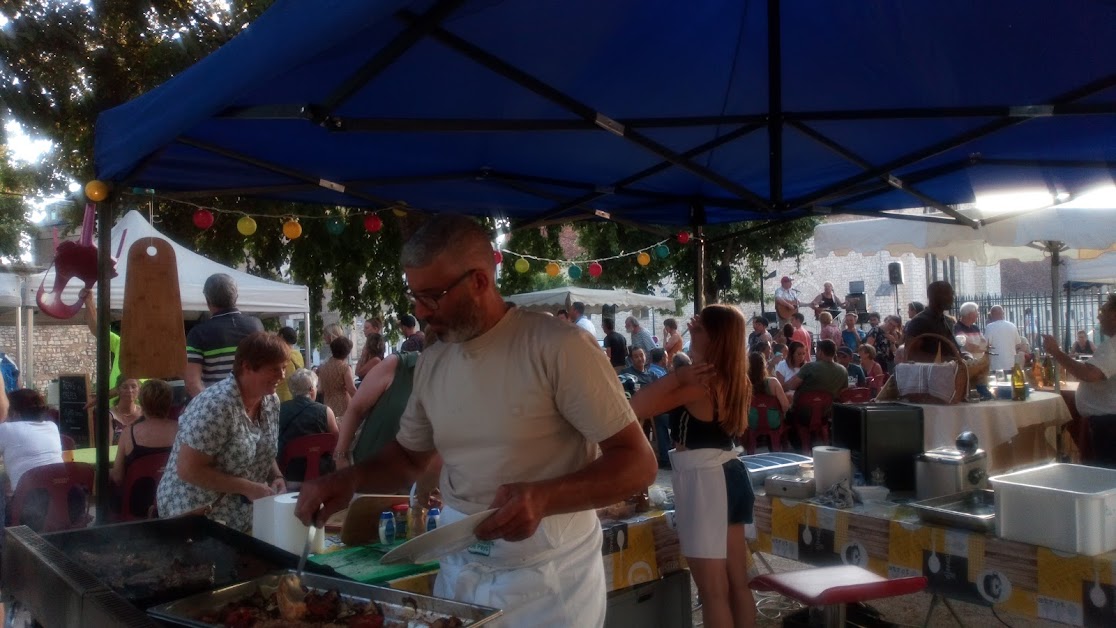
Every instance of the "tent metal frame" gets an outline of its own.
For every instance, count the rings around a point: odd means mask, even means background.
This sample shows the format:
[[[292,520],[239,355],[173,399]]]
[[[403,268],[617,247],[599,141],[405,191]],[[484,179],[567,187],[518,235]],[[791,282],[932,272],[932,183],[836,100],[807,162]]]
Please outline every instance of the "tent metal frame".
[[[1083,103],[1078,101],[1116,85],[1116,75],[1105,77],[1037,105],[994,105],[955,107],[916,107],[846,110],[784,111],[782,99],[782,47],[781,0],[767,0],[768,104],[767,113],[622,119],[613,118],[445,29],[442,23],[463,5],[465,0],[440,0],[421,15],[404,9],[394,15],[405,27],[320,103],[232,107],[218,115],[223,118],[307,120],[333,132],[437,132],[441,133],[606,131],[663,159],[656,165],[605,185],[591,182],[546,182],[551,185],[581,189],[583,193],[567,199],[552,197],[555,204],[521,223],[518,228],[536,227],[559,219],[574,220],[623,214],[625,207],[602,212],[588,204],[610,195],[641,198],[657,203],[680,203],[778,214],[815,209],[858,214],[869,213],[855,204],[898,189],[922,205],[936,209],[955,223],[976,227],[976,223],[947,204],[918,189],[915,185],[968,167],[993,166],[1116,169],[1116,163],[1087,160],[1058,161],[1044,160],[984,159],[977,155],[901,176],[899,171],[971,142],[1038,117],[1116,114],[1116,103]],[[567,111],[570,118],[538,119],[461,119],[347,118],[336,115],[338,108],[401,58],[416,44],[429,38]],[[816,121],[928,119],[988,118],[989,122],[877,165],[807,124]],[[862,171],[799,198],[784,199],[784,135],[788,127],[858,167]],[[367,188],[391,184],[391,179],[345,182],[331,182],[235,151],[181,136],[176,141],[303,182],[299,184],[172,193],[177,198],[222,195],[277,194],[324,187],[382,208],[396,204],[367,192]],[[752,191],[693,159],[761,129],[766,129],[769,147],[769,199]],[[697,195],[684,197],[634,189],[633,184],[676,166],[728,193],[727,197]],[[645,129],[725,126],[736,127],[684,152],[673,151],[644,134]],[[395,183],[476,179],[480,181],[530,183],[528,175],[481,173],[438,174],[394,179]],[[905,216],[901,219],[941,222],[944,216]]]
[[[1116,75],[1106,76],[1038,104],[953,107],[923,107],[806,111],[784,111],[783,99],[781,0],[767,0],[768,108],[767,113],[627,119],[613,118],[445,29],[442,23],[464,5],[464,0],[440,0],[420,15],[404,9],[394,14],[404,28],[321,102],[227,108],[218,118],[303,120],[340,133],[411,132],[466,133],[604,131],[660,158],[660,163],[608,184],[553,180],[531,175],[487,170],[341,182],[328,180],[237,151],[181,135],[174,141],[291,179],[287,184],[162,193],[170,198],[284,194],[323,187],[383,209],[398,204],[369,192],[372,188],[399,183],[475,180],[484,184],[504,186],[555,203],[517,225],[517,229],[597,217],[649,230],[623,217],[624,212],[666,204],[684,205],[696,241],[695,308],[703,306],[706,206],[760,212],[771,221],[769,225],[752,226],[712,241],[755,231],[817,213],[837,212],[977,226],[945,203],[921,191],[916,185],[967,168],[987,166],[1088,168],[1115,171],[1116,164],[1107,161],[986,159],[975,155],[901,174],[904,170],[982,138],[1040,117],[1116,115],[1116,103],[1079,102],[1116,85]],[[348,118],[337,115],[339,108],[422,41],[433,40],[565,110],[571,117],[550,119],[448,119]],[[903,119],[964,119],[987,120],[978,126],[877,164],[808,125],[814,121],[886,121]],[[860,172],[793,199],[784,198],[784,138],[788,127],[857,167]],[[762,128],[768,133],[768,199],[694,159]],[[727,193],[724,197],[705,194],[682,196],[635,189],[632,185],[673,167],[680,168]],[[647,129],[715,127],[717,137],[685,151],[675,151],[649,137]],[[943,215],[897,215],[856,205],[897,189],[921,204],[939,210]],[[107,309],[107,278],[111,203],[99,203],[98,211],[101,239],[100,304]],[[108,374],[108,311],[100,312],[98,373]],[[599,210],[590,204],[606,196],[635,198],[643,205]],[[164,151],[159,148],[138,163],[121,181],[124,188]],[[107,413],[107,377],[98,377],[98,414]],[[99,495],[107,496],[107,480],[98,475]],[[97,424],[98,441],[103,443],[108,427]],[[107,460],[107,449],[98,445],[98,461]],[[569,198],[546,187],[571,190]],[[721,134],[722,125],[733,129]]]

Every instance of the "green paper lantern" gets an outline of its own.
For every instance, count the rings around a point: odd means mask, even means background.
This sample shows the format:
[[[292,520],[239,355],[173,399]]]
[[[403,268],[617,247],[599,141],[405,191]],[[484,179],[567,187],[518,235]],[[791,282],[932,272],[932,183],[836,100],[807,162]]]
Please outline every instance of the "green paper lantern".
[[[345,230],[345,224],[339,217],[331,217],[327,220],[326,229],[329,234],[333,236],[339,236]]]
[[[528,260],[521,258],[514,263],[514,267],[517,272],[521,273],[525,273],[529,271],[530,267]]]
[[[576,280],[580,278],[582,274],[582,271],[579,266],[573,265],[568,269],[568,275],[571,279]]]
[[[664,259],[669,256],[670,250],[666,245],[658,245],[655,249],[655,254],[660,258]]]

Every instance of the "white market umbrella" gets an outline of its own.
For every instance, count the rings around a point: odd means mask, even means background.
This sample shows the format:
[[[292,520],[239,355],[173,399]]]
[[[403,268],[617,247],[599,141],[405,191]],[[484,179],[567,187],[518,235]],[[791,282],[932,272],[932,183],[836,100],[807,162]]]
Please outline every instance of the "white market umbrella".
[[[1065,280],[1070,281],[1106,283],[1116,283],[1116,252],[1110,252],[1092,259],[1073,260],[1065,265]]]
[[[575,301],[585,303],[587,313],[601,313],[602,306],[613,305],[622,311],[638,308],[650,308],[673,311],[676,307],[674,298],[640,294],[624,289],[604,290],[570,286],[554,289],[519,294],[506,297],[507,301],[514,303],[519,307],[530,310],[552,312],[561,308],[569,309]]]
[[[869,255],[886,252],[892,255],[933,253],[942,256],[952,256],[986,266],[1008,259],[1024,261],[1042,261],[1052,252],[1048,242],[1060,242],[1059,253],[1072,258],[1089,259],[1116,248],[1116,212],[1111,209],[1052,207],[1009,218],[970,210],[961,213],[986,223],[976,228],[935,222],[921,222],[881,218],[830,223],[819,226],[814,233],[814,249],[817,256],[858,254]]]
[[[973,210],[962,212],[982,223],[977,229],[949,224],[883,218],[821,225],[814,232],[815,254],[819,257],[854,254],[873,255],[886,251],[892,255],[907,253],[932,253],[972,261],[981,265],[990,265],[1005,259],[1036,261],[1049,257],[1051,261],[1052,321],[1054,337],[1060,337],[1058,269],[1062,256],[1080,259],[1096,258],[1109,251],[1116,251],[1116,208],[1075,207],[1069,204],[1015,214],[995,214]]]

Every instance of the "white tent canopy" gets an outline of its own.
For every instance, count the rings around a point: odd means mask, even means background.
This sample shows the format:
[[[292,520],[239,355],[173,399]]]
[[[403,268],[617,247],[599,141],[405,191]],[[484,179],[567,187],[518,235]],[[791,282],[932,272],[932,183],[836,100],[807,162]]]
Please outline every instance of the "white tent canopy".
[[[621,311],[631,310],[637,308],[650,308],[673,311],[677,306],[673,298],[638,294],[625,289],[603,290],[570,286],[509,296],[505,299],[525,309],[552,312],[564,308],[568,309],[575,301],[585,303],[587,314],[600,314],[602,306],[615,305]]]
[[[173,242],[150,225],[140,212],[133,210],[124,215],[111,231],[112,255],[121,251],[116,267],[118,275],[110,283],[110,308],[117,313],[122,309],[127,272],[127,254],[133,243],[145,238],[160,238],[170,243],[175,252],[183,312],[188,320],[208,311],[202,289],[207,278],[214,273],[226,273],[236,281],[238,288],[238,309],[265,317],[286,314],[304,314],[310,311],[307,287],[261,278],[220,264]],[[54,282],[54,268],[33,276],[28,281],[31,299],[44,277],[48,291]],[[82,284],[76,279],[70,281],[63,293],[63,302],[76,303]],[[83,319],[72,321],[81,325]],[[121,247],[121,236],[125,239]]]
[[[1074,260],[1067,263],[1065,270],[1065,280],[1070,281],[1107,283],[1116,283],[1116,253],[1107,253],[1093,259],[1085,260]]]
[[[933,253],[989,265],[1005,259],[1040,260],[1049,256],[1051,265],[1052,327],[1054,338],[1060,338],[1060,294],[1059,267],[1062,256],[1086,260],[1098,257],[1107,251],[1116,251],[1116,211],[1110,208],[1074,207],[1069,204],[1031,211],[1012,217],[1008,214],[989,214],[971,210],[964,213],[983,222],[979,229],[926,222],[904,221],[886,218],[826,224],[814,229],[815,253],[819,258],[830,254],[845,255],[853,253],[871,256],[885,250],[894,256],[904,253]]]
[[[1088,259],[1110,250],[1116,250],[1116,220],[1112,209],[1055,207],[1035,211],[1012,218],[997,221],[995,216],[974,211],[963,212],[978,220],[995,221],[975,229],[963,226],[938,223],[906,221],[883,218],[832,223],[819,226],[814,233],[814,247],[816,256],[859,254],[873,255],[884,251],[892,255],[934,253],[940,256],[953,256],[982,265],[992,265],[1006,259],[1017,259],[1023,261],[1041,261],[1051,254],[1045,247],[1032,245],[1036,242],[1059,242],[1065,247],[1063,254],[1076,258]]]
[[[0,310],[10,308],[19,307],[22,303],[21,297],[22,283],[22,279],[19,275],[12,273],[0,271]]]

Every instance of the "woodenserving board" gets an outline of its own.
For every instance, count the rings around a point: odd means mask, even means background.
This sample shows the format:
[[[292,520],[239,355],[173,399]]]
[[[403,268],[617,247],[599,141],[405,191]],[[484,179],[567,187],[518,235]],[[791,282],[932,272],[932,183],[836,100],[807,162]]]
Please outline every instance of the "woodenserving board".
[[[151,378],[176,379],[184,376],[186,361],[186,343],[176,260],[174,250],[167,241],[159,238],[144,238],[134,243],[129,249],[121,334],[121,372],[131,378]],[[154,255],[149,255],[148,248],[154,248]]]

